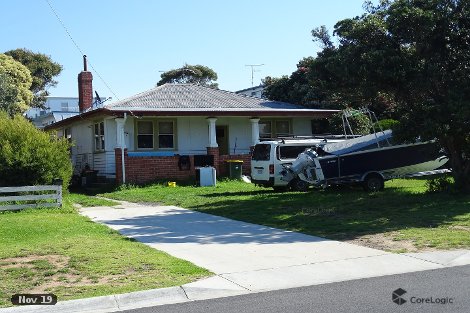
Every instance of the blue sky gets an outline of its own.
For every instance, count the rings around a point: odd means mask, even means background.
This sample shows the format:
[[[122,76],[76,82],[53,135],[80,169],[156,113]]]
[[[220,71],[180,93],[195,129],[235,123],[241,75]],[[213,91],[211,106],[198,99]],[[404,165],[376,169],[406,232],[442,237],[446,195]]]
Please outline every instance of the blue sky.
[[[254,81],[256,86],[262,77],[287,75],[295,70],[297,62],[303,57],[315,55],[319,48],[312,40],[310,32],[314,27],[325,25],[331,30],[338,20],[363,14],[363,0],[294,0],[290,1],[246,0],[231,1],[201,0],[196,1],[182,0],[166,1],[148,0],[93,0],[69,1],[49,0],[79,47],[89,58],[91,64],[105,82],[94,72],[94,88],[101,95],[122,99],[152,88],[160,78],[160,72],[180,67],[185,63],[206,65],[218,72],[220,89],[233,91],[251,87],[251,70],[246,64],[264,64],[255,75]],[[52,96],[77,96],[77,75],[82,69],[82,59],[81,55],[51,10],[46,0],[2,0],[2,18],[0,22],[0,52],[18,48],[24,48],[49,55],[64,67],[62,74],[57,78],[58,86],[49,90]],[[115,95],[107,88],[106,84],[111,88]]]

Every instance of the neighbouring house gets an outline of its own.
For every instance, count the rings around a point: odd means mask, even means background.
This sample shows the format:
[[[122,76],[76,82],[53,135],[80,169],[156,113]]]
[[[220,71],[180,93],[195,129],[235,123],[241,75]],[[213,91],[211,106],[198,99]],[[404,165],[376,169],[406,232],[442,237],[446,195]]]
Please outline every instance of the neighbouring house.
[[[79,75],[79,99],[80,114],[60,121],[46,127],[46,130],[57,130],[60,136],[65,136],[74,143],[71,151],[75,173],[80,173],[86,166],[109,179],[114,179],[118,182],[144,183],[160,179],[182,180],[194,177],[198,166],[213,165],[220,176],[225,174],[225,161],[231,159],[243,159],[243,173],[250,174],[250,150],[260,139],[293,135],[306,136],[312,135],[313,122],[329,117],[338,111],[332,110],[308,109],[296,105],[253,97],[191,84],[166,84],[138,94],[126,99],[107,104],[101,108],[89,109],[92,105],[92,74],[86,70],[86,62],[85,69]]]
[[[28,110],[24,114],[26,118],[30,119],[31,121],[37,128],[42,129],[47,126],[68,118],[72,117],[80,113],[78,103],[80,98],[76,97],[58,97],[48,96],[44,105],[44,108],[32,108]],[[99,100],[95,98],[92,100],[94,105],[99,105]]]
[[[260,86],[256,86],[240,90],[239,90],[234,93],[238,94],[245,95],[258,98],[263,98],[264,85],[258,85]]]
[[[78,101],[79,99],[75,97],[54,97],[48,96],[43,108],[32,108],[25,112],[25,116],[38,128],[42,129],[46,126],[79,114]]]

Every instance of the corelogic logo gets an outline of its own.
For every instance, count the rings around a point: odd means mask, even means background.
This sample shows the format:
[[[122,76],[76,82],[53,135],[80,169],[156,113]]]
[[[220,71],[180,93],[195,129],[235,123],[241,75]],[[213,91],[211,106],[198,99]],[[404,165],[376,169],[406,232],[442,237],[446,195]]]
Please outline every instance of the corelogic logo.
[[[392,301],[397,304],[400,305],[401,305],[407,302],[406,300],[402,298],[403,295],[407,293],[404,289],[400,288],[399,288],[392,292]]]
[[[407,297],[409,300],[404,299],[403,296],[408,292],[400,287],[392,292],[392,301],[398,305],[406,304],[404,303],[408,302],[411,304],[432,304],[445,305],[454,303],[454,297],[437,297],[433,296],[429,297],[430,296],[424,297],[416,296],[412,295]]]

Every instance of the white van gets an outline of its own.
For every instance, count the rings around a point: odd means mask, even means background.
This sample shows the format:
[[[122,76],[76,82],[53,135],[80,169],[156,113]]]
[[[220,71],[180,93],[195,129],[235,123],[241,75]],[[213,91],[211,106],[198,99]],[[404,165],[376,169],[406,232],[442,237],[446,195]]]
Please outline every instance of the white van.
[[[295,180],[288,183],[282,180],[280,173],[283,169],[283,164],[292,164],[299,154],[305,151],[305,149],[328,143],[343,141],[345,139],[336,139],[342,136],[336,136],[331,139],[326,138],[302,139],[281,139],[277,140],[263,141],[255,145],[252,153],[251,168],[251,181],[255,184],[267,187],[271,187],[275,190],[286,190],[289,188],[296,190],[304,190],[309,187],[303,180]]]

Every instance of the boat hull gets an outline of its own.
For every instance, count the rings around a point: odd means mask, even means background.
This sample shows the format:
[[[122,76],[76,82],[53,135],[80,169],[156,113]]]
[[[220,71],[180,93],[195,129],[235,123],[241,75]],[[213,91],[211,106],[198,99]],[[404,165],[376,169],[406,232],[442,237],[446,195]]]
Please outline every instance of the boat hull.
[[[427,142],[412,144],[387,147],[357,152],[335,156],[326,156],[318,158],[319,164],[322,171],[323,180],[338,180],[349,178],[354,178],[354,180],[362,180],[366,174],[373,172],[379,173],[386,179],[402,176],[414,173],[434,170],[444,166],[448,159],[440,150],[439,146],[434,142]]]

